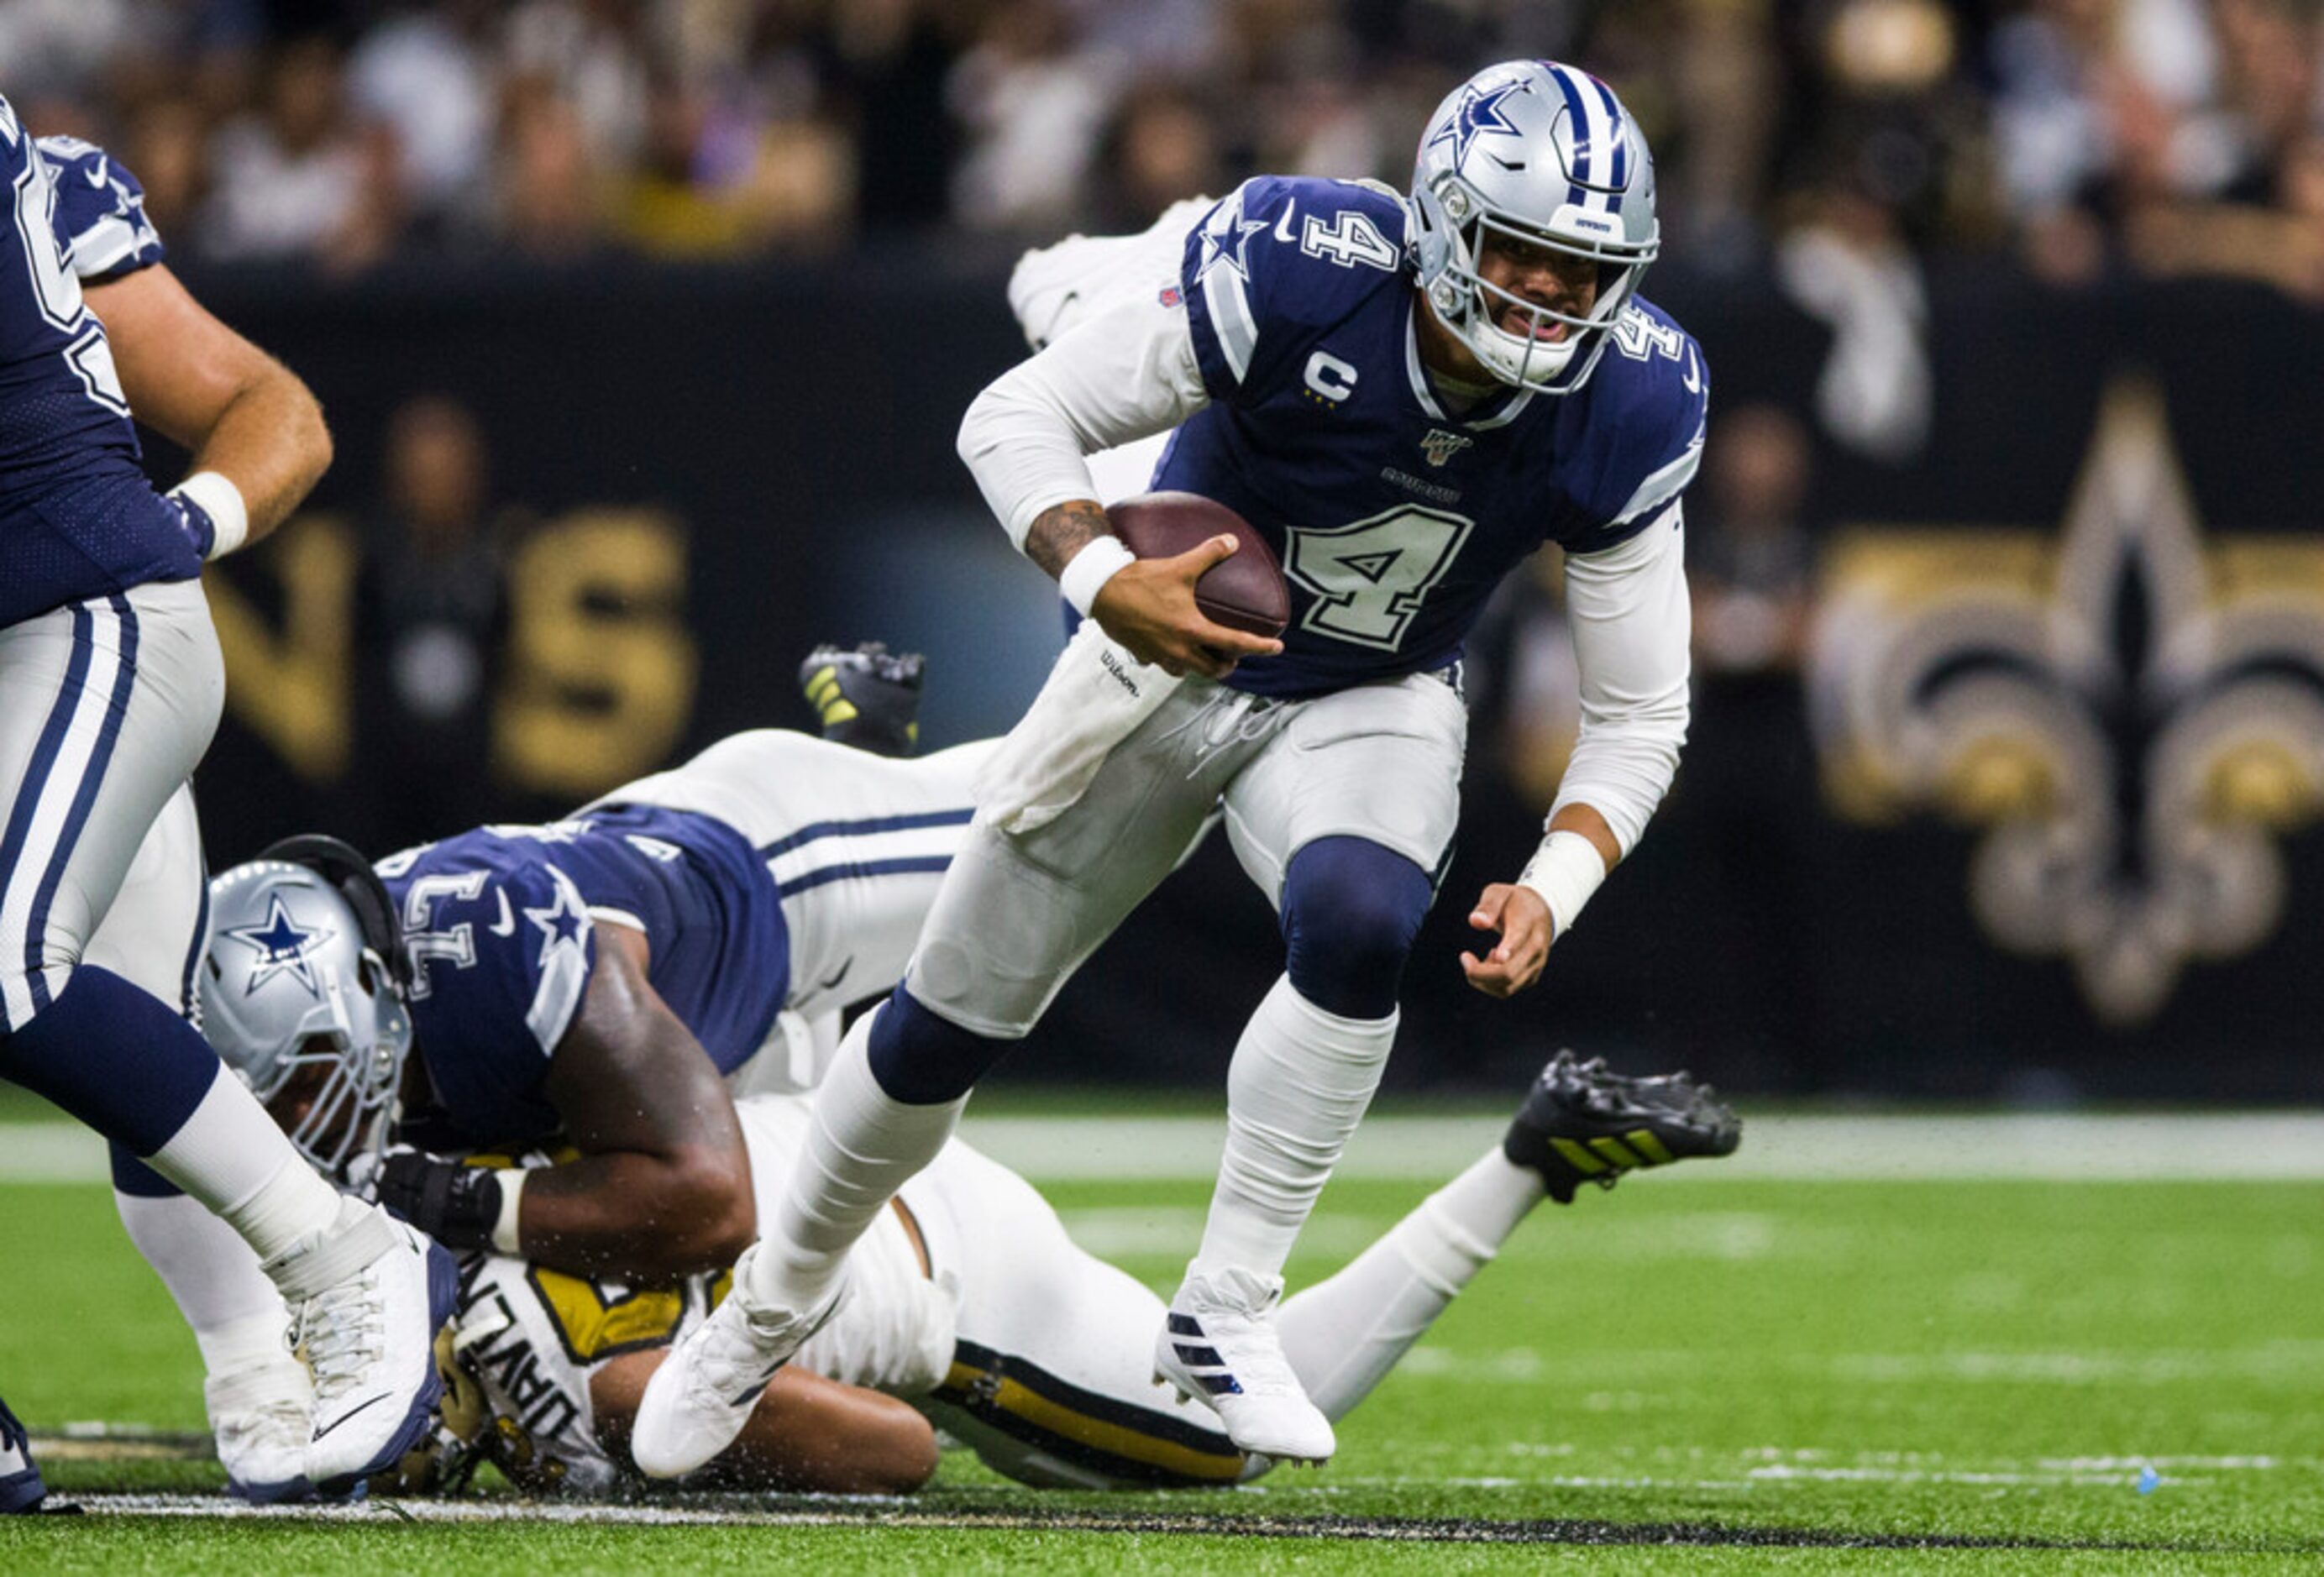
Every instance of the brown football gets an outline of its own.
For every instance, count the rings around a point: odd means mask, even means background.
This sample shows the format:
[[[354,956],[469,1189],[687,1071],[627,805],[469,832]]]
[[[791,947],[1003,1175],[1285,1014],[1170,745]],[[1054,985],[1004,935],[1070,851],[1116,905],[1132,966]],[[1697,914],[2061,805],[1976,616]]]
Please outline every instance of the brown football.
[[[1213,500],[1183,491],[1144,493],[1112,505],[1106,512],[1115,532],[1139,559],[1176,557],[1218,535],[1231,535],[1239,543],[1238,552],[1206,570],[1194,586],[1198,608],[1213,622],[1251,634],[1277,638],[1288,624],[1290,607],[1287,583],[1275,554],[1261,535],[1235,512]]]

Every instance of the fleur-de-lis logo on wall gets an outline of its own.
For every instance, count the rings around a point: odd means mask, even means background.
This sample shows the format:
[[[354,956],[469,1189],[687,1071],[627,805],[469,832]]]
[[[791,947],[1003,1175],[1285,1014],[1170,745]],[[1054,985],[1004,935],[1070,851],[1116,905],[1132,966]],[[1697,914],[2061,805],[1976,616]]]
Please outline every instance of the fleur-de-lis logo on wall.
[[[1829,793],[1844,813],[1872,821],[1934,807],[1986,828],[1969,873],[1974,910],[1989,936],[2015,952],[2067,956],[2095,1013],[2111,1024],[2135,1025],[2158,1012],[2190,961],[2233,958],[2263,942],[2281,921],[2286,881],[2277,837],[2324,813],[2324,547],[2310,538],[2226,537],[2206,546],[2154,388],[2127,380],[2110,389],[2061,532],[1862,532],[1831,555],[1811,683]]]

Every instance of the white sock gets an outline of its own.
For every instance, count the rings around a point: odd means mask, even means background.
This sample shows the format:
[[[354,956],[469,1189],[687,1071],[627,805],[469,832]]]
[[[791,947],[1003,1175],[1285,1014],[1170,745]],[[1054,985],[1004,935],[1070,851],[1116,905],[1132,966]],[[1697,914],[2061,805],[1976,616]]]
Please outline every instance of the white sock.
[[[1229,1075],[1229,1130],[1217,1185],[1201,1247],[1189,1270],[1195,1275],[1237,1266],[1264,1276],[1277,1276],[1319,1194],[1371,1101],[1393,1043],[1397,1019],[1363,1020],[1342,1018],[1313,1006],[1296,992],[1286,975],[1277,982],[1252,1017],[1236,1047]]]
[[[288,1312],[275,1287],[261,1268],[259,1259],[235,1230],[189,1196],[151,1197],[115,1193],[116,1208],[130,1239],[165,1285],[200,1343],[207,1367],[216,1371],[222,1361],[247,1361],[247,1334],[266,1332],[273,1351],[281,1354]]]
[[[885,1005],[860,1018],[846,1035],[814,1098],[814,1120],[774,1219],[765,1231],[752,1265],[752,1296],[760,1306],[803,1312],[820,1303],[836,1279],[847,1251],[901,1185],[932,1161],[953,1133],[968,1097],[926,1106],[898,1102],[881,1090],[868,1064],[868,1046],[872,1020]]]
[[[223,1067],[196,1111],[161,1148],[144,1161],[152,1169],[226,1221],[263,1260],[272,1259],[309,1234],[330,1229],[339,1217],[342,1195],[307,1162],[245,1086]]]
[[[1336,1275],[1286,1302],[1277,1320],[1286,1357],[1311,1399],[1331,1420],[1337,1422],[1374,1389],[1546,1194],[1538,1175],[1508,1162],[1496,1148],[1434,1194]]]
[[[273,1364],[298,1361],[286,1342],[289,1325],[288,1313],[278,1296],[273,1312],[249,1316],[196,1334],[208,1374],[214,1376],[231,1375]]]

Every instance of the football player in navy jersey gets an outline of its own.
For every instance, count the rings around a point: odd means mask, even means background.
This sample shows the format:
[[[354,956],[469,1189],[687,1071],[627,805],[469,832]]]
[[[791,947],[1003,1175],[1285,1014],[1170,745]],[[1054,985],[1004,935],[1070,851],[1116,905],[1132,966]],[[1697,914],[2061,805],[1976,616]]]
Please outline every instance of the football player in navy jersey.
[[[1604,875],[1635,844],[1672,778],[1687,722],[1688,622],[1679,498],[1700,457],[1708,379],[1696,344],[1636,290],[1659,247],[1651,161],[1640,131],[1607,85],[1571,66],[1517,60],[1484,70],[1444,99],[1423,132],[1409,197],[1368,183],[1264,177],[1137,240],[1072,241],[1020,268],[1011,300],[1047,347],[989,386],[965,415],[959,448],[1011,538],[1089,618],[990,772],[978,821],[938,896],[907,981],[842,1046],[788,1189],[717,1313],[677,1346],[644,1396],[632,1445],[641,1469],[682,1474],[722,1448],[759,1387],[833,1308],[846,1247],[899,1185],[939,1151],[973,1082],[1032,1025],[1070,973],[1168,870],[1192,829],[1221,802],[1238,857],[1279,911],[1288,967],[1243,1032],[1230,1069],[1228,1138],[1204,1238],[1156,1339],[1156,1375],[1212,1403],[1238,1448],[1260,1456],[1322,1462],[1335,1439],[1285,1357],[1273,1323],[1286,1255],[1375,1089],[1396,1030],[1398,981],[1452,838],[1466,727],[1458,671],[1463,639],[1501,577],[1545,543],[1563,549],[1585,723],[1540,850],[1517,880],[1487,887],[1469,919],[1496,940],[1462,960],[1471,983],[1497,997],[1527,988]],[[1221,538],[1176,558],[1139,563],[1110,530],[1087,456],[1171,431],[1152,483],[1229,504],[1264,535],[1288,573],[1293,622],[1280,642],[1242,634],[1205,619],[1192,599],[1195,578],[1233,549]]]
[[[188,779],[217,723],[224,687],[219,651],[198,576],[204,561],[265,534],[290,513],[328,465],[331,446],[317,403],[300,380],[202,309],[169,271],[134,177],[86,142],[35,138],[0,97],[0,189],[14,213],[0,227],[0,1076],[30,1087],[108,1137],[118,1162],[182,1228],[181,1247],[219,1240],[264,1264],[271,1350],[284,1351],[283,1298],[292,1305],[312,1403],[282,1480],[335,1493],[399,1454],[423,1431],[439,1384],[429,1354],[456,1289],[450,1257],[378,1208],[346,1198],[303,1160],[186,1019],[204,886]],[[191,472],[166,494],[146,481],[133,417],[190,451]]]
[[[888,990],[900,977],[926,911],[973,814],[967,783],[992,741],[898,761],[789,731],[759,730],[722,740],[681,767],[632,783],[549,825],[486,825],[369,863],[346,844],[315,835],[290,839],[212,881],[210,940],[198,976],[205,1031],[304,1151],[374,1190],[386,1206],[456,1251],[495,1250],[569,1275],[659,1286],[728,1267],[755,1237],[755,1194],[731,1091],[810,1088],[835,1041],[839,1010]],[[266,1480],[299,1408],[301,1376],[277,1349],[208,1372],[211,1425],[237,1482]],[[820,652],[805,672],[830,733],[906,743],[913,727],[876,654]],[[163,1272],[198,1335],[208,1307],[263,1300],[270,1291],[247,1256],[219,1253]],[[481,1150],[510,1156],[546,1145],[558,1153],[551,1167],[462,1164]],[[377,1161],[382,1139],[397,1115],[399,1147]]]

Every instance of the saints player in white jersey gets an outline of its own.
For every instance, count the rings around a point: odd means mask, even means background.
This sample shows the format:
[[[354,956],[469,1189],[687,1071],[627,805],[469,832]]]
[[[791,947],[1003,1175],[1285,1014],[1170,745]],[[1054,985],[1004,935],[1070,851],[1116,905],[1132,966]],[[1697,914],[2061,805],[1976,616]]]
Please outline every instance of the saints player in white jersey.
[[[937,897],[907,980],[844,1046],[818,1098],[816,1127],[731,1297],[656,1376],[637,1425],[636,1460],[650,1473],[675,1476],[712,1457],[747,1417],[749,1395],[831,1311],[849,1242],[945,1141],[973,1084],[1038,1020],[1064,982],[1167,872],[1191,830],[1222,804],[1238,858],[1279,916],[1286,964],[1233,1050],[1222,1168],[1202,1240],[1152,1343],[1155,1370],[1211,1403],[1245,1451],[1311,1462],[1329,1458],[1335,1436],[1276,1338],[1282,1268],[1309,1210],[1370,1102],[1397,1035],[1399,982],[1451,850],[1465,747],[1462,643],[1498,584],[1545,544],[1562,549],[1585,722],[1537,853],[1522,873],[1483,889],[1468,920],[1493,941],[1460,959],[1470,984],[1499,998],[1528,989],[1598,885],[1638,841],[1674,775],[1687,722],[1688,634],[1680,498],[1700,459],[1709,382],[1693,339],[1636,290],[1660,243],[1645,139],[1607,84],[1568,65],[1521,60],[1484,70],[1446,98],[1423,130],[1409,196],[1371,183],[1261,176],[1163,235],[1159,267],[1139,244],[1067,243],[1059,254],[1098,253],[1123,288],[1047,346],[986,387],[963,420],[959,449],[1006,531],[1089,620],[979,786],[979,818]],[[1273,550],[1288,576],[1292,619],[1279,642],[1226,629],[1201,614],[1193,586],[1234,539],[1142,563],[1112,533],[1086,456],[1170,431],[1152,482],[1235,510]]]
[[[1269,1464],[1236,1448],[1211,1407],[1152,1383],[1150,1327],[1165,1316],[1162,1300],[1130,1276],[1074,1246],[1056,1213],[1024,1179],[956,1139],[877,1216],[847,1256],[848,1298],[757,1401],[741,1437],[693,1481],[726,1488],[887,1494],[914,1489],[936,1469],[935,1439],[914,1408],[996,1471],[1032,1486],[1101,1489],[1221,1487],[1250,1479]],[[1312,1397],[1336,1422],[1375,1388],[1545,1195],[1568,1203],[1584,1180],[1608,1185],[1629,1169],[1733,1150],[1741,1130],[1732,1112],[1684,1074],[1630,1079],[1563,1053],[1548,1066],[1503,1139],[1340,1271],[1289,1300],[1281,1314],[1286,1353]],[[627,1448],[640,1394],[673,1339],[696,1327],[730,1283],[725,1275],[651,1288],[567,1275],[515,1257],[493,1253],[464,1260],[461,1304],[448,1346],[445,1425],[402,1487],[449,1488],[488,1458],[526,1489],[601,1495],[633,1478]],[[765,1094],[736,1103],[762,1200],[779,1190],[812,1123],[811,1096]]]

